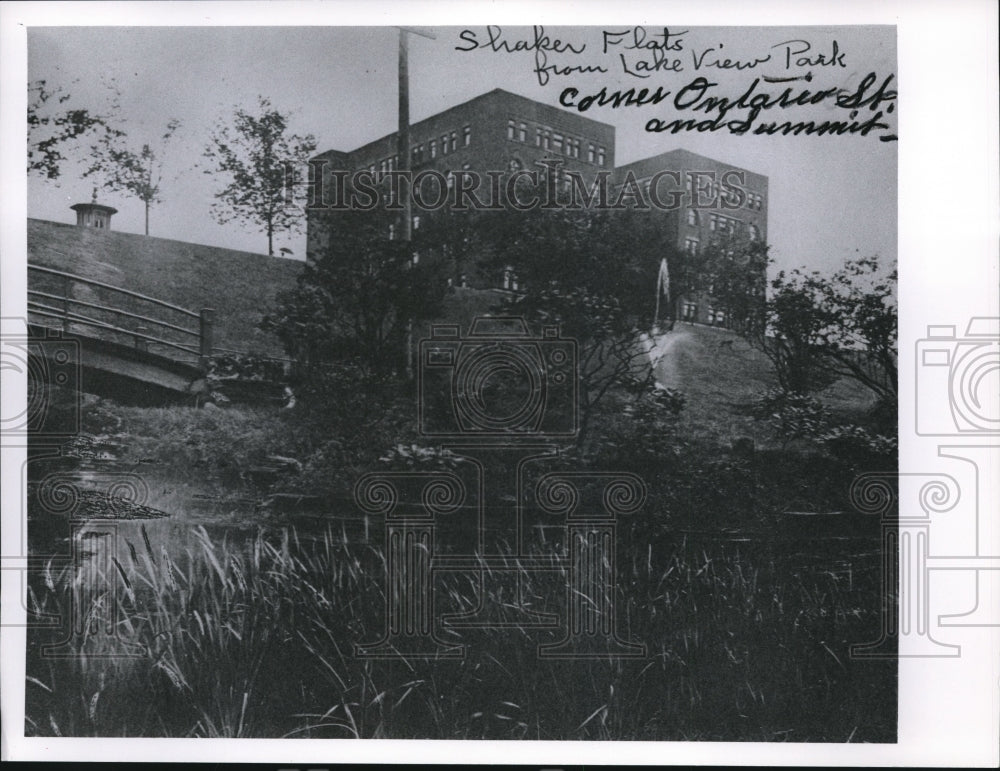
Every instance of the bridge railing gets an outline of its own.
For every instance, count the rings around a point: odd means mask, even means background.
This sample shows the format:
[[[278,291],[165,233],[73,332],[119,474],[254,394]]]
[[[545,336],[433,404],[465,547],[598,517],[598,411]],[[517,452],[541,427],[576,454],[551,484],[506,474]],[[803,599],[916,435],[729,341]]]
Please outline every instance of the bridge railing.
[[[66,333],[88,334],[92,336],[126,344],[181,362],[197,364],[206,370],[214,348],[214,309],[204,308],[197,312],[149,296],[69,273],[36,265],[28,265],[29,276],[28,303],[29,314],[58,322]]]

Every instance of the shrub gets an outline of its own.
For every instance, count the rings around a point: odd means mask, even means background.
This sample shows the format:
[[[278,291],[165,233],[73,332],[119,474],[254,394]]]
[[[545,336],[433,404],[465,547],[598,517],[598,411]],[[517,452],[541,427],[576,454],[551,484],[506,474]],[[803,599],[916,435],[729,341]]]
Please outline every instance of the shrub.
[[[621,464],[633,464],[639,468],[675,455],[676,419],[683,409],[686,401],[684,393],[676,389],[655,386],[646,389],[624,406],[621,411],[622,417],[615,416],[601,438],[597,455],[589,460],[596,465]]]
[[[898,437],[877,434],[857,425],[833,427],[818,438],[830,454],[843,461],[855,466],[885,465],[889,461],[894,461],[898,451]]]
[[[816,441],[829,426],[831,418],[825,406],[815,398],[806,394],[783,391],[771,391],[760,400],[754,410],[754,415],[757,419],[766,421],[775,439],[780,440],[784,449],[790,442],[798,440]]]

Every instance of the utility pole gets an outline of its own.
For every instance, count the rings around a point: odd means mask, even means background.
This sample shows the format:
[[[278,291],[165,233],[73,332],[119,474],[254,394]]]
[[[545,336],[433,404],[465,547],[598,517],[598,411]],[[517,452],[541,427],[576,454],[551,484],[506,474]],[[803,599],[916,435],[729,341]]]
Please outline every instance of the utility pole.
[[[398,64],[398,120],[397,143],[398,170],[403,172],[410,170],[410,134],[409,101],[408,47],[408,35],[415,34],[433,40],[436,36],[426,31],[411,27],[399,27]],[[408,180],[399,186],[403,209],[403,220],[401,232],[404,243],[409,244],[412,239],[412,199]],[[405,362],[406,378],[413,379],[413,346],[412,319],[407,319]]]
[[[435,35],[420,29],[411,27],[399,27],[398,70],[398,117],[397,152],[399,160],[398,169],[407,172],[410,168],[410,132],[409,99],[408,48],[408,35],[415,34],[432,40],[437,39]],[[412,206],[409,185],[400,185],[400,192],[402,199],[404,221],[402,231],[403,240],[409,242],[412,238]]]

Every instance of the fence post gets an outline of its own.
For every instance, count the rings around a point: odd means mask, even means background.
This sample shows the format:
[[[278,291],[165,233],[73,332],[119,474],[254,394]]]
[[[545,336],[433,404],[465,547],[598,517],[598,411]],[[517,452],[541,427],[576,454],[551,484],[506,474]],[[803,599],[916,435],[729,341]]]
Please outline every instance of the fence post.
[[[62,302],[62,309],[63,313],[62,324],[62,330],[65,335],[69,330],[69,322],[68,318],[69,312],[69,303],[71,295],[71,280],[69,276],[64,276],[62,280],[63,293]]]
[[[145,337],[149,330],[147,326],[136,326],[136,333],[134,336],[134,345],[137,350],[148,351],[148,342]]]
[[[204,371],[208,370],[209,362],[214,346],[214,318],[215,310],[210,308],[202,308],[200,312],[200,326],[199,330],[200,348],[199,367]]]

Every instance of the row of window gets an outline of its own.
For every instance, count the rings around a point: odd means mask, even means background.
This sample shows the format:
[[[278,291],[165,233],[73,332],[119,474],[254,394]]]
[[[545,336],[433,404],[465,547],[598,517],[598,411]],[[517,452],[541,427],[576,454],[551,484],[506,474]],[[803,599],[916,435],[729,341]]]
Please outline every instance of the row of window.
[[[450,131],[441,135],[440,139],[436,138],[416,144],[411,147],[412,160],[414,165],[421,163],[425,160],[436,159],[439,154],[443,156],[456,152],[459,146],[459,131]],[[399,165],[399,154],[394,154],[368,166],[368,170],[373,174],[377,172],[390,172],[396,170]],[[467,125],[462,129],[461,136],[462,147],[468,147],[471,143],[471,127]]]
[[[535,146],[547,151],[552,151],[578,160],[582,157],[583,139],[553,129],[543,125],[533,125]],[[507,126],[507,139],[527,144],[530,140],[530,128],[526,122],[510,119]],[[588,163],[604,167],[607,161],[607,151],[603,146],[587,141],[587,147],[586,158]]]
[[[693,322],[697,320],[698,312],[698,305],[690,302],[684,302],[682,305],[682,320]],[[715,309],[710,307],[708,310],[708,314],[707,318],[708,324],[720,326],[724,326],[726,322],[726,315],[724,311]]]
[[[417,164],[437,158],[440,149],[440,155],[444,156],[457,151],[459,144],[459,133],[455,130],[441,134],[440,140],[436,138],[414,145],[411,149],[413,163]],[[461,147],[468,147],[471,143],[471,126],[465,125],[461,133]]]
[[[684,248],[687,253],[693,255],[697,254],[700,244],[700,239],[693,237],[686,237],[684,244]],[[760,232],[756,225],[750,224],[746,226],[749,238],[755,241],[760,239]],[[737,227],[743,224],[737,221],[729,220],[729,229],[718,231],[734,235],[738,232]],[[730,256],[732,256],[731,251],[730,249]]]

